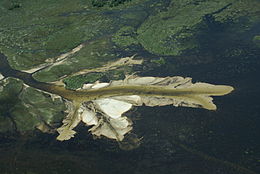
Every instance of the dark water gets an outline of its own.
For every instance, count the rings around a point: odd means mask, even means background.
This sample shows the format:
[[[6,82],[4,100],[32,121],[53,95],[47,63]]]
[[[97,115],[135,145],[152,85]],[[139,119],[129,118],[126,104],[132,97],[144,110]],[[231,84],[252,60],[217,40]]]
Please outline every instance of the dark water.
[[[167,63],[160,66],[153,66],[147,65],[146,70],[142,75],[166,76],[178,75],[191,77],[196,81],[201,81],[216,84],[227,84],[235,87],[235,91],[230,95],[213,98],[218,107],[218,111],[209,111],[201,109],[183,108],[175,108],[171,106],[150,108],[146,107],[139,107],[127,114],[134,120],[134,133],[144,138],[140,147],[131,151],[122,151],[116,142],[104,139],[93,140],[92,136],[87,134],[87,128],[79,126],[77,136],[72,140],[64,142],[57,142],[54,135],[48,135],[37,132],[27,135],[18,135],[11,137],[2,137],[0,147],[0,174],[9,174],[13,173],[22,174],[67,174],[71,173],[80,174],[86,173],[109,174],[115,173],[130,174],[153,174],[157,173],[168,174],[251,174],[260,172],[260,141],[259,137],[260,127],[260,84],[259,80],[260,68],[260,49],[254,46],[250,41],[251,36],[255,28],[236,39],[223,30],[217,31],[208,31],[199,38],[202,46],[198,52],[185,54],[179,57],[164,57]],[[228,54],[236,50],[243,50],[240,55]],[[140,52],[141,55],[149,57],[146,52]]]

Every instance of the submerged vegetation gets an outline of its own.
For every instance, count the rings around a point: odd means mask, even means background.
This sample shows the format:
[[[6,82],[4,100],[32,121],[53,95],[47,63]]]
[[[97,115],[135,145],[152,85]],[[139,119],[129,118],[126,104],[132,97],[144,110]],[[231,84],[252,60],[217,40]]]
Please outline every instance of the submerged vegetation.
[[[126,2],[130,2],[132,0],[92,0],[91,2],[93,6],[98,7],[102,7],[106,5],[110,6],[111,7],[117,6]]]

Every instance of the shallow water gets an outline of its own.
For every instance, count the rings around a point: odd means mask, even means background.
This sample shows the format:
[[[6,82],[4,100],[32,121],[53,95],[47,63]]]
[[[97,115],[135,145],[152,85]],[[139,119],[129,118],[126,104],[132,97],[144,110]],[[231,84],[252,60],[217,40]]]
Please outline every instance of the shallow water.
[[[71,173],[80,174],[87,173],[108,174],[112,173],[135,174],[143,173],[148,174],[160,173],[165,174],[251,174],[260,172],[260,141],[259,137],[260,127],[260,107],[259,103],[260,95],[260,84],[258,75],[260,74],[260,49],[251,44],[247,39],[252,35],[259,26],[255,27],[237,40],[229,36],[225,31],[209,31],[201,37],[202,46],[196,54],[187,53],[176,58],[164,56],[168,64],[150,67],[140,74],[150,76],[173,76],[178,75],[192,77],[194,81],[231,85],[235,87],[235,91],[231,94],[221,97],[214,97],[214,101],[218,107],[217,111],[209,111],[201,109],[185,108],[175,108],[171,106],[159,107],[139,107],[128,113],[129,117],[134,120],[134,133],[143,138],[141,146],[131,151],[121,150],[116,142],[105,139],[93,140],[92,136],[87,134],[87,127],[79,127],[77,136],[69,141],[63,142],[57,142],[54,135],[43,134],[36,131],[31,134],[1,137],[0,150],[0,174],[67,174]],[[235,56],[229,56],[222,54],[222,50],[233,50],[238,48],[245,51],[242,55]],[[146,52],[141,50],[138,55],[145,57],[151,56]]]
[[[259,139],[257,138],[259,131],[259,107],[257,104],[259,100],[259,82],[256,80],[259,73],[259,65],[256,55],[247,58],[247,64],[244,64],[244,57],[237,57],[231,60],[218,59],[206,64],[188,65],[184,65],[176,72],[163,67],[156,71],[147,72],[147,74],[160,73],[161,76],[172,75],[172,74],[193,77],[194,81],[200,81],[213,82],[217,84],[226,84],[234,86],[236,90],[230,95],[213,99],[218,107],[218,111],[209,111],[200,109],[165,107],[157,107],[153,108],[145,107],[139,108],[135,111],[129,114],[135,121],[135,125],[134,132],[138,135],[143,137],[142,143],[140,147],[130,152],[119,149],[117,143],[107,140],[93,140],[91,136],[85,134],[87,128],[81,128],[80,133],[72,140],[65,142],[56,142],[55,137],[41,134],[28,141],[23,135],[13,140],[9,138],[1,140],[1,170],[5,173],[46,173],[159,173],[178,173],[182,174],[195,173],[250,173],[247,169],[254,171],[259,171]]]

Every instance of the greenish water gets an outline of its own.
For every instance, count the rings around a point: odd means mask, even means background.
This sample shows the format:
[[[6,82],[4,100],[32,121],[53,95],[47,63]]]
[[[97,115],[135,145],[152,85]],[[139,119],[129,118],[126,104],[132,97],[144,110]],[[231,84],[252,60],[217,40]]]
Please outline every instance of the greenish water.
[[[135,174],[143,173],[148,174],[162,173],[185,174],[251,174],[260,172],[260,142],[259,138],[260,126],[260,107],[259,103],[260,95],[260,84],[259,80],[260,68],[260,48],[252,41],[255,35],[260,35],[260,23],[256,22],[246,30],[240,32],[244,17],[237,25],[232,21],[223,23],[214,21],[208,16],[204,16],[208,27],[200,29],[200,33],[195,38],[199,46],[194,50],[189,50],[179,55],[156,55],[158,50],[149,51],[155,47],[150,47],[145,50],[139,46],[132,46],[125,50],[117,47],[114,51],[122,56],[136,53],[147,61],[143,67],[134,67],[136,71],[141,69],[140,76],[173,76],[178,75],[192,77],[194,81],[206,82],[216,84],[224,84],[234,86],[235,90],[232,94],[222,97],[215,97],[214,101],[218,107],[217,111],[209,111],[200,109],[184,108],[175,108],[171,106],[159,107],[139,107],[126,114],[134,120],[134,133],[144,138],[140,147],[131,151],[121,150],[116,142],[105,139],[98,139],[94,140],[83,125],[77,128],[78,135],[69,141],[61,142],[56,141],[56,135],[44,134],[36,130],[26,133],[0,134],[0,174],[65,174],[73,173],[78,174],[89,173],[108,174],[112,173]],[[118,11],[103,12],[104,15],[117,17]],[[148,62],[152,60],[159,60],[159,56],[167,62],[162,64]],[[67,14],[73,15],[86,14],[85,10]],[[130,14],[135,12],[135,9],[127,10]],[[149,9],[151,13],[156,13],[156,9]],[[166,3],[157,7],[162,10]],[[1,106],[5,104],[10,101],[1,101]],[[148,42],[142,41],[145,46]],[[146,5],[150,3],[155,1],[148,1]],[[123,9],[119,14],[124,14]],[[141,24],[137,22],[136,27]],[[144,7],[140,5],[141,10]]]

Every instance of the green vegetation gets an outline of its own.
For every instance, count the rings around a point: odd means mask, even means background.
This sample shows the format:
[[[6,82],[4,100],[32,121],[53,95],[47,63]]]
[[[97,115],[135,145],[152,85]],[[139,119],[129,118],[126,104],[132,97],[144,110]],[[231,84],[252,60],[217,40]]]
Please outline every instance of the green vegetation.
[[[83,69],[88,69],[95,68],[101,66],[109,61],[113,60],[117,58],[113,51],[113,46],[109,38],[105,37],[101,38],[89,43],[77,53],[61,64],[53,67],[49,69],[44,70],[37,73],[34,76],[37,80],[46,82],[58,80],[60,77],[79,71]]]
[[[52,99],[49,95],[30,87],[29,87],[25,89],[24,89],[19,96],[19,99],[22,101],[16,105],[15,105],[10,114],[15,121],[18,131],[28,131],[32,130],[38,125],[44,122],[51,125],[52,123],[59,122],[63,117],[62,111],[66,108],[65,107],[62,101],[58,99],[52,100]]]
[[[101,81],[120,80],[125,78],[125,74],[128,73],[128,74],[132,72],[132,69],[129,67],[124,67],[116,70],[106,72],[102,73],[91,73],[83,75],[79,75],[71,77],[69,77],[63,80],[63,81],[65,84],[67,89],[71,89],[74,90],[82,87],[84,83],[85,84],[88,83],[93,83],[100,80]]]
[[[12,120],[10,119],[10,115],[9,112],[14,108],[12,107],[21,101],[17,97],[21,91],[23,87],[22,81],[10,78],[9,79],[5,81],[1,81],[0,84],[1,89],[0,90],[0,133],[3,132],[11,132],[14,130],[14,126]]]
[[[1,86],[0,93],[0,117],[2,116],[6,116],[5,112],[6,113],[9,112],[14,105],[18,102],[17,97],[19,95],[23,88],[23,84],[22,81],[11,78],[7,79],[9,80],[4,81],[0,81],[0,88]]]
[[[134,28],[130,26],[124,26],[126,27],[122,27],[112,38],[112,40],[117,46],[122,47],[127,47],[129,46],[138,44],[138,42],[135,37],[137,36],[137,34]]]
[[[124,67],[116,70],[110,71],[104,73],[105,77],[105,79],[108,79],[109,81],[112,80],[121,80],[125,78],[125,74],[132,74],[133,72],[132,68],[130,67]]]
[[[159,13],[154,16],[152,16],[141,25],[137,32],[138,34],[138,39],[145,49],[152,53],[160,55],[179,55],[183,52],[187,50],[193,49],[198,47],[198,43],[196,39],[197,35],[202,27],[204,26],[203,20],[202,20],[205,15],[216,11],[229,3],[229,1],[225,1],[203,2],[197,4],[193,4],[187,0],[185,1],[177,1],[168,8],[167,11]]]
[[[216,28],[215,24],[229,26],[231,33],[247,32],[249,26],[252,26],[260,21],[259,16],[260,3],[256,0],[244,1],[221,0],[214,1],[197,1],[195,2],[191,0],[176,0],[164,11],[149,17],[141,26],[137,31],[137,38],[144,48],[153,54],[162,55],[179,55],[188,50],[199,48],[198,35],[208,30],[213,30]]]
[[[87,10],[87,8],[91,6],[89,1],[83,1],[79,0],[73,1],[68,0],[46,1],[42,0],[32,1],[22,1],[18,4],[22,7],[9,10],[13,5],[6,0],[0,1],[0,13],[2,14],[0,17],[1,24],[0,31],[0,51],[6,54],[12,66],[17,69],[26,69],[31,68],[44,62],[48,58],[57,56],[72,49],[85,41],[114,31],[117,27],[110,18],[103,15],[97,10],[91,9],[89,13],[85,14],[74,15],[73,11]]]
[[[82,87],[84,85],[82,84],[89,83],[93,83],[101,78],[104,75],[101,73],[90,73],[90,74],[74,76],[63,80],[63,81],[66,85],[66,88],[69,89],[74,89],[74,90]]]
[[[44,123],[51,124],[55,122],[59,122],[63,117],[62,111],[66,108],[65,107],[62,101],[58,99],[52,100],[50,95],[44,93],[40,91],[30,87],[25,88],[21,80],[14,79],[9,77],[6,82],[0,81],[3,88],[0,92],[0,133],[3,132],[12,131],[16,128],[18,132],[30,131],[34,129],[38,125],[44,122]]]
[[[254,36],[253,41],[259,48],[260,46],[260,35],[256,35],[258,36]]]

